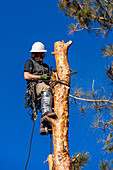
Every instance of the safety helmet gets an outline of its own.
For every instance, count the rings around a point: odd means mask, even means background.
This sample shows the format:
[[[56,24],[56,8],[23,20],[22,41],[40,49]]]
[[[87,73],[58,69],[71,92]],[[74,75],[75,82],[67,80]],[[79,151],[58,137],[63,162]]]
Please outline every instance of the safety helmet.
[[[46,51],[44,45],[40,42],[35,42],[32,46],[32,48],[30,52],[47,52],[47,49]]]

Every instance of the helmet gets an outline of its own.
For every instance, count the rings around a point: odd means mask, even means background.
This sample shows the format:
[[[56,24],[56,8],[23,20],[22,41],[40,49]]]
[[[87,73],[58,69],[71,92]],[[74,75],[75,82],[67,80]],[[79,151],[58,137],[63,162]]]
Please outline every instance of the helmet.
[[[32,46],[32,48],[30,52],[47,52],[47,49],[46,51],[44,45],[40,42],[35,42]]]

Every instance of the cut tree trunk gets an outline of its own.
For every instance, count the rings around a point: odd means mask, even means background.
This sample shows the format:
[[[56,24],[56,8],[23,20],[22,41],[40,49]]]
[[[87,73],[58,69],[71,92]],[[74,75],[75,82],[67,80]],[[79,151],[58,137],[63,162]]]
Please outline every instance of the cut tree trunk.
[[[52,125],[53,134],[53,138],[54,154],[53,159],[49,160],[49,167],[51,167],[50,164],[51,161],[53,161],[53,169],[56,170],[70,170],[71,168],[71,159],[69,155],[68,136],[69,115],[69,100],[68,102],[70,87],[70,78],[67,74],[71,73],[70,72],[70,68],[68,62],[68,58],[67,54],[69,46],[72,44],[72,41],[70,41],[66,43],[64,41],[60,42],[61,41],[54,43],[54,52],[51,53],[55,55],[55,56],[57,72],[55,73],[53,73],[52,78],[53,82],[55,81],[56,83],[54,87],[54,111],[56,114],[57,118],[55,119],[48,118]]]

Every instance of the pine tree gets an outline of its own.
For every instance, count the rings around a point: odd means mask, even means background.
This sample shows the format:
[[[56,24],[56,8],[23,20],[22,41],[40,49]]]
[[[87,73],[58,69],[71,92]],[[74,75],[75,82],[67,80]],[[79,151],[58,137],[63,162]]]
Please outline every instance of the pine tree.
[[[58,4],[61,10],[64,11],[65,15],[73,19],[73,23],[68,26],[69,28],[69,34],[73,34],[78,31],[83,31],[94,32],[99,36],[103,36],[104,39],[110,31],[111,32],[113,29],[113,1],[111,0],[59,0],[59,4]],[[92,104],[95,109],[96,117],[95,122],[93,122],[93,124],[94,128],[98,129],[102,129],[103,132],[107,131],[108,134],[106,139],[103,141],[102,138],[100,141],[104,142],[104,149],[105,149],[107,153],[113,153],[113,98],[112,100],[113,94],[111,90],[111,96],[108,96],[106,90],[102,87],[105,94],[105,95],[100,97],[100,96],[97,92],[97,91],[88,92],[87,94],[79,89],[73,92],[74,95],[69,95],[74,99],[73,102],[79,107],[81,114],[86,113],[87,109],[92,107]],[[112,58],[113,56],[113,47],[112,43],[108,45],[107,45],[103,48],[101,48],[103,55],[103,57],[107,57]],[[109,80],[112,86],[113,82],[113,63],[112,61],[111,65],[107,66],[106,71]],[[105,120],[104,117],[104,112],[106,112],[109,116],[109,120]],[[85,102],[84,107],[83,104],[81,106],[77,101]],[[101,162],[101,166],[107,165],[106,162]]]

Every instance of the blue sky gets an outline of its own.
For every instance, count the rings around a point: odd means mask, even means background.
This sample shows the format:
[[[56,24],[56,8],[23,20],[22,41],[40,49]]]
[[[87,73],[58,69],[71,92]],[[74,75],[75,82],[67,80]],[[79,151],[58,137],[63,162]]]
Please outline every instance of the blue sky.
[[[67,41],[72,40],[73,42],[69,49],[68,55],[70,68],[74,71],[78,71],[78,73],[71,78],[71,90],[75,87],[79,88],[81,87],[85,91],[91,90],[93,80],[95,80],[95,89],[100,89],[103,85],[109,93],[109,83],[105,74],[105,66],[110,63],[110,61],[102,58],[100,48],[112,41],[112,34],[110,33],[107,38],[103,39],[100,37],[97,38],[94,34],[89,34],[86,32],[79,32],[72,36],[68,35],[68,30],[67,26],[70,22],[70,19],[63,14],[59,9],[57,5],[57,1],[50,0],[48,1],[25,0],[16,1],[12,0],[10,1],[6,0],[1,2],[0,11],[0,43],[1,65],[1,80],[0,87],[1,91],[0,96],[1,111],[0,128],[0,170],[21,170],[25,169],[25,165],[27,158],[31,133],[33,124],[24,106],[24,97],[26,89],[26,81],[24,80],[23,73],[25,61],[30,58],[30,52],[32,44],[37,41],[41,41],[45,46],[48,51],[44,60],[48,65],[56,67],[54,56],[50,54],[54,49],[54,42],[63,40]],[[103,145],[99,143],[97,145],[97,140],[100,136],[99,131],[95,131],[91,127],[91,123],[95,116],[94,112],[90,112],[88,115],[82,116],[78,113],[78,109],[74,105],[70,105],[69,141],[70,153],[71,157],[76,152],[88,151],[91,157],[90,164],[83,169],[94,170],[98,169],[99,160],[106,158],[110,159],[111,156],[104,155],[101,149]],[[48,163],[42,163],[46,160],[49,153],[49,136],[40,136],[39,132],[40,120],[41,114],[36,122],[30,159],[28,166],[28,170],[42,169],[47,170],[48,168]]]

